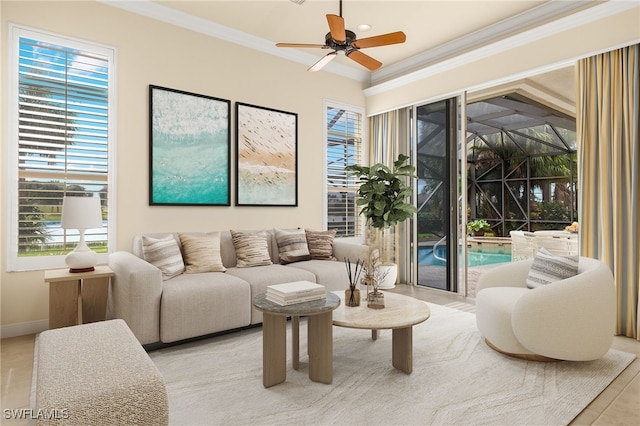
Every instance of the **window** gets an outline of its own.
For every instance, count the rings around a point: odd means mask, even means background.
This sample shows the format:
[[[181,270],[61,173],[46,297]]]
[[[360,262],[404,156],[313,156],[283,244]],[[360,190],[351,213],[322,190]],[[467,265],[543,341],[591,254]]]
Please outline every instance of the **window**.
[[[363,113],[360,108],[325,102],[326,122],[326,171],[327,193],[326,218],[327,230],[337,230],[336,235],[340,237],[351,236],[357,236],[361,234],[361,225],[355,200],[357,188],[357,179],[350,177],[345,169],[347,165],[362,164],[362,127]]]
[[[106,261],[110,238],[114,233],[109,220],[112,195],[111,186],[113,179],[110,165],[114,150],[112,110],[114,88],[113,82],[114,50],[96,45],[16,26],[11,26],[11,60],[9,94],[9,151],[7,167],[11,176],[8,205],[10,206],[9,223],[8,265],[10,270],[26,270],[64,266],[64,255],[73,249],[79,240],[78,230],[65,230],[60,227],[62,200],[65,195],[100,197],[103,214],[103,225],[101,229],[87,230],[85,237],[88,245],[101,255],[101,261]]]

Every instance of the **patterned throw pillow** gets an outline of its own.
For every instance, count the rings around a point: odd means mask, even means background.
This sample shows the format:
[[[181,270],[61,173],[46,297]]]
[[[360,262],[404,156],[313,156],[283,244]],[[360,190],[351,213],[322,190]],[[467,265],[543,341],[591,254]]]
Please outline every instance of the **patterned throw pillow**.
[[[528,288],[533,289],[543,285],[568,278],[577,275],[578,271],[579,256],[557,256],[552,254],[543,247],[538,252],[535,257],[526,281]]]
[[[305,230],[306,237],[311,259],[322,260],[337,260],[333,255],[333,242],[336,232],[335,230],[325,231],[313,231]]]
[[[158,268],[162,273],[163,280],[168,280],[184,272],[184,262],[177,242],[171,234],[161,238],[156,238],[145,236],[142,237],[142,242],[143,256],[145,260]]]
[[[304,229],[300,229],[292,231],[288,231],[276,229],[275,232],[279,255],[280,263],[284,264],[311,259]]]
[[[249,233],[231,230],[232,238],[236,254],[237,266],[238,268],[259,266],[263,266],[272,264],[268,249],[267,233],[263,231],[256,233]]]
[[[179,234],[184,254],[184,259],[186,264],[185,273],[215,272],[222,272],[227,271],[222,262],[220,247],[220,232],[213,232],[203,236],[197,236],[186,234]]]

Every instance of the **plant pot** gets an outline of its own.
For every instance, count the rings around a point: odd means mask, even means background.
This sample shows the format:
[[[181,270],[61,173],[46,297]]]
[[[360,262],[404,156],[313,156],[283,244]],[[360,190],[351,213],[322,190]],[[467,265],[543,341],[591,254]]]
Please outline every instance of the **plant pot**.
[[[396,264],[392,264],[388,265],[383,265],[379,267],[379,268],[384,275],[384,279],[379,283],[379,289],[391,289],[395,288],[396,283],[398,274],[398,268]]]
[[[370,253],[375,249],[379,250],[380,260],[383,264],[391,264],[395,262],[395,228],[391,227],[385,228],[376,228],[369,226],[366,229],[366,244],[368,245]]]

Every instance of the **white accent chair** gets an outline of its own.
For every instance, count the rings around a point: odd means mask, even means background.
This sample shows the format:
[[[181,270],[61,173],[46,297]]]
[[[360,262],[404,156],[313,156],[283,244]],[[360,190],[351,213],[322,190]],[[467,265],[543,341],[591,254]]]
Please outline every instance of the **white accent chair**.
[[[585,361],[601,358],[610,348],[615,331],[616,297],[613,276],[608,266],[596,259],[580,257],[577,275],[532,289],[527,288],[526,281],[533,259],[510,262],[485,271],[477,283],[476,312],[477,325],[489,346],[502,353],[527,359]]]

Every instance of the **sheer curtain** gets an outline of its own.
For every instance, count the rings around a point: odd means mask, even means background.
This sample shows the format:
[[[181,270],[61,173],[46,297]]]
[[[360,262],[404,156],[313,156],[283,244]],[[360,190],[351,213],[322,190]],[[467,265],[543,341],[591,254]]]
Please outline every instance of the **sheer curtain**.
[[[600,259],[609,265],[614,274],[617,294],[617,334],[633,337],[639,340],[640,319],[639,304],[640,280],[640,228],[638,219],[640,192],[640,145],[639,141],[640,89],[640,45],[635,45],[580,60],[577,66],[577,121],[580,227],[581,255]]]
[[[369,121],[369,128],[371,144],[369,153],[371,164],[382,163],[390,167],[397,158],[400,153],[407,154],[410,131],[410,112],[411,108],[405,108],[384,113],[371,117]]]
[[[373,116],[369,120],[369,137],[370,141],[369,152],[369,160],[371,165],[381,163],[391,168],[400,153],[407,155],[409,151],[410,125],[410,116],[411,106]],[[393,238],[385,240],[390,243],[393,245],[385,249],[393,254],[393,259],[398,265],[398,274],[401,281],[406,282],[406,278],[409,276],[408,263],[402,260],[407,258],[404,248],[404,245],[400,243],[400,235],[404,235],[404,223],[392,230],[394,233]]]

